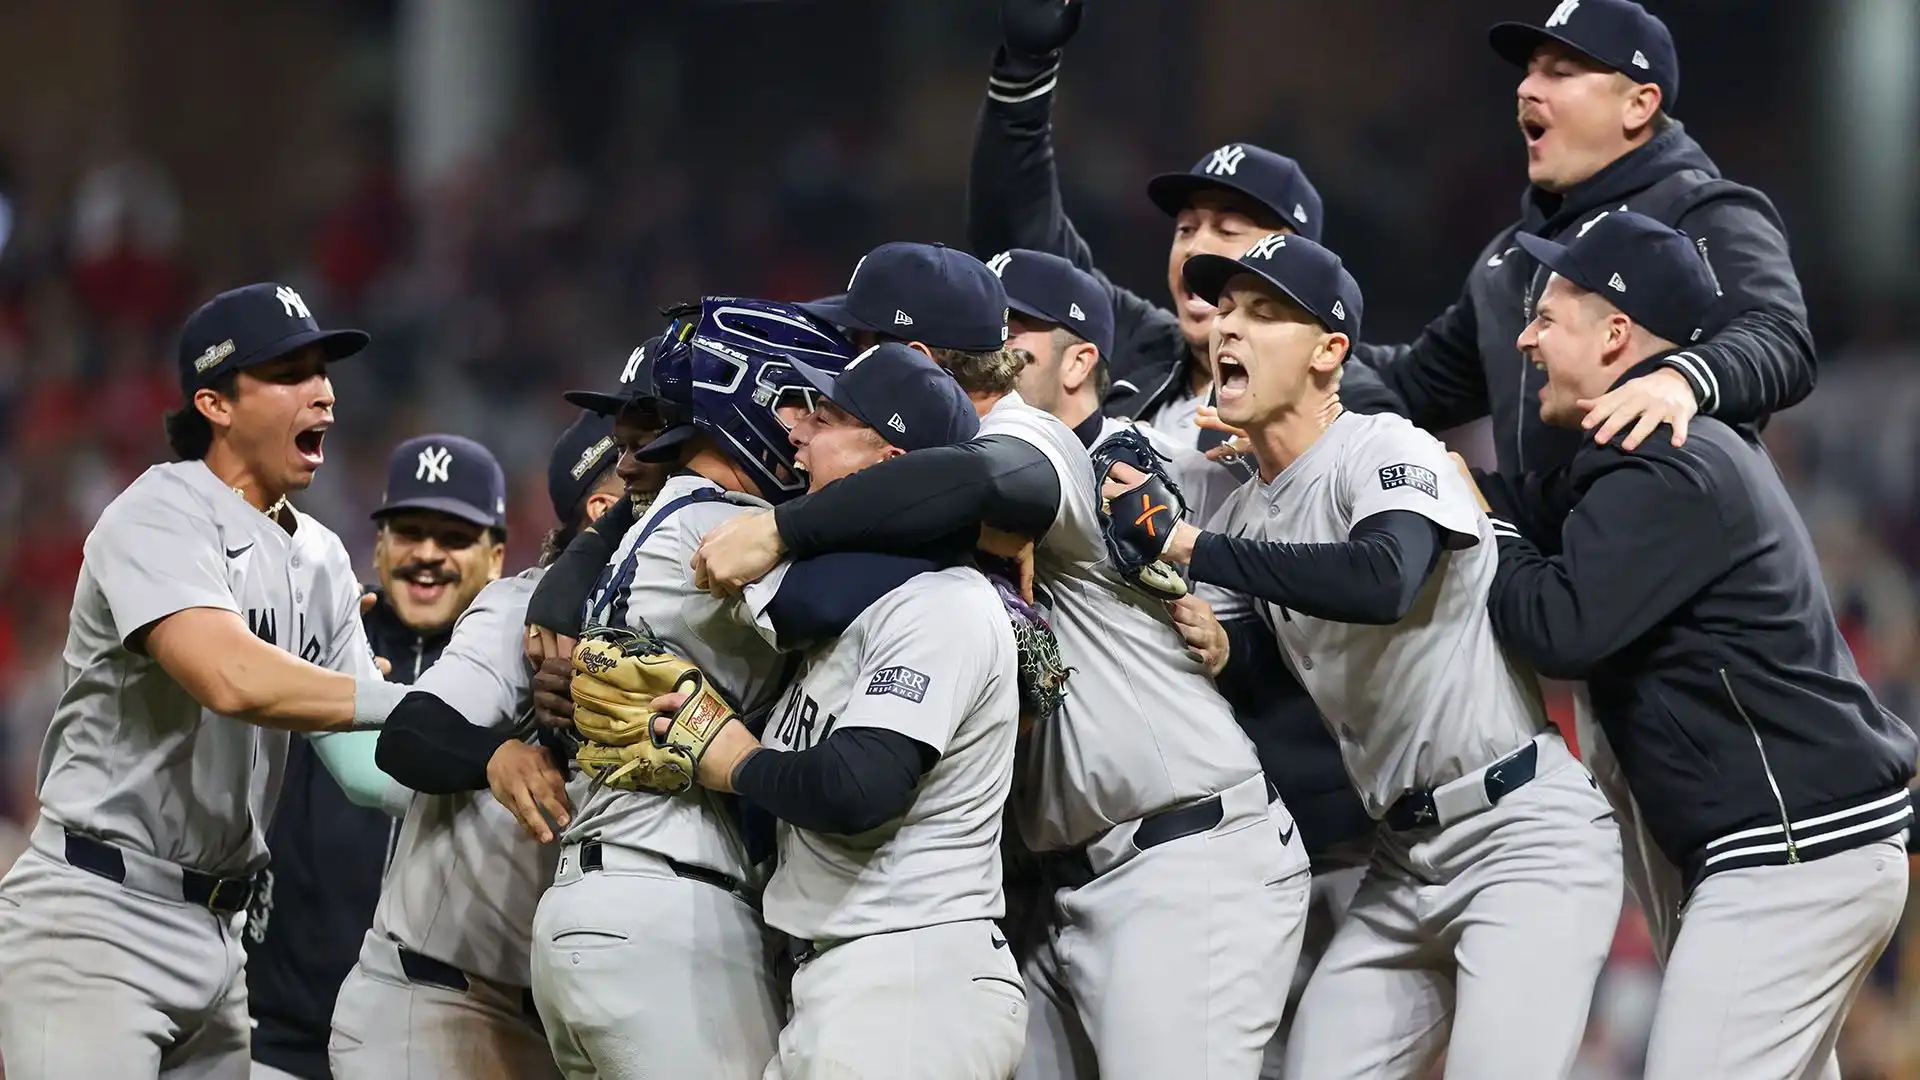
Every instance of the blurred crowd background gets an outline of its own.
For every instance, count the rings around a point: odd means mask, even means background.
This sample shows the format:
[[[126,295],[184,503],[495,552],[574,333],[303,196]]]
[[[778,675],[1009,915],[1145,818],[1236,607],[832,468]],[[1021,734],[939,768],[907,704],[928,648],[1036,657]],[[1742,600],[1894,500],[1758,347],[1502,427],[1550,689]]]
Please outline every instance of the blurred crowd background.
[[[87,530],[105,503],[165,451],[159,415],[175,403],[174,337],[182,317],[214,292],[255,279],[294,284],[325,325],[360,325],[374,347],[335,370],[340,413],[319,481],[299,502],[340,532],[365,569],[386,454],[402,438],[430,431],[464,433],[494,448],[512,476],[510,566],[529,563],[550,520],[543,471],[550,440],[571,417],[559,391],[611,381],[628,351],[658,326],[657,307],[710,292],[802,299],[838,290],[859,253],[889,238],[961,243],[968,150],[998,26],[993,0],[274,0],[0,0],[0,676],[0,867],[34,814],[33,767],[58,690],[66,616]],[[1298,156],[1327,198],[1327,237],[1364,283],[1371,338],[1404,341],[1453,299],[1478,248],[1514,214],[1525,176],[1508,67],[1485,46],[1484,28],[1499,17],[1542,17],[1551,0],[1362,0],[1095,0],[1063,70],[1055,126],[1067,206],[1107,271],[1146,296],[1162,296],[1169,223],[1143,196],[1144,179],[1238,139]],[[1893,710],[1920,719],[1920,426],[1920,0],[1653,0],[1677,39],[1685,75],[1675,113],[1731,176],[1766,189],[1786,217],[1821,349],[1821,381],[1812,399],[1775,419],[1765,436],[1816,537],[1854,655]],[[1850,1080],[1920,1078],[1920,945],[1903,932],[1856,1010],[1843,1057]],[[1636,1078],[1658,977],[1639,920],[1629,912],[1597,996],[1581,1080]],[[1481,447],[1470,429],[1454,439],[1471,456]]]

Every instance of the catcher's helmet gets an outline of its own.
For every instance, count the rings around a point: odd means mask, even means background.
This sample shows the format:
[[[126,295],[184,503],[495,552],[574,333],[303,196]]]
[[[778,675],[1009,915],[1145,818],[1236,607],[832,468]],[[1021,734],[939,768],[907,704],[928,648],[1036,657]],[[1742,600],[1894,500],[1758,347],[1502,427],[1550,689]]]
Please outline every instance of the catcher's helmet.
[[[656,392],[663,400],[687,406],[691,420],[668,431],[642,451],[642,457],[657,460],[677,455],[679,446],[697,431],[707,432],[727,455],[749,473],[768,502],[779,503],[806,491],[806,479],[796,468],[787,426],[775,412],[780,405],[793,404],[811,409],[818,393],[792,366],[795,359],[837,374],[853,358],[852,346],[832,328],[791,304],[757,299],[710,297],[675,311],[677,318],[663,337],[668,346],[657,356],[653,371]]]

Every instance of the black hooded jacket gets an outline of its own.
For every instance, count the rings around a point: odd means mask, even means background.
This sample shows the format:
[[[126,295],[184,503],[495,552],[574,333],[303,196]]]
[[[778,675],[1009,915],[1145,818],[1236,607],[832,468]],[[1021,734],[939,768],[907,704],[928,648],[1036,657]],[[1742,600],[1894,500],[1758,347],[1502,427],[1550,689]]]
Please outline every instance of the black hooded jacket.
[[[1490,415],[1499,472],[1511,476],[1554,468],[1569,461],[1584,432],[1548,427],[1539,419],[1537,394],[1545,378],[1515,347],[1548,273],[1514,243],[1518,231],[1558,240],[1604,211],[1630,209],[1685,231],[1700,246],[1717,278],[1723,296],[1703,340],[1683,343],[1662,362],[1687,377],[1703,412],[1736,427],[1758,427],[1770,413],[1793,405],[1808,396],[1816,380],[1816,361],[1804,303],[1781,220],[1765,194],[1726,179],[1678,122],[1570,191],[1557,195],[1530,186],[1522,198],[1521,219],[1499,233],[1475,259],[1461,296],[1409,346],[1356,345],[1355,355],[1373,367],[1406,405],[1405,414],[1420,427],[1439,432]]]

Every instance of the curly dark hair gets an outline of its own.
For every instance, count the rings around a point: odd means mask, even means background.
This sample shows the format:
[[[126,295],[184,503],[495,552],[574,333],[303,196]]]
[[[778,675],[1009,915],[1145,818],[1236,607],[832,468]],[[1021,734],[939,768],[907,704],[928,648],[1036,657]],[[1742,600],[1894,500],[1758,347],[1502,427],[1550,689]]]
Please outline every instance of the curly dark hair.
[[[196,408],[191,392],[181,407],[166,414],[164,424],[167,442],[176,459],[182,461],[202,460],[209,451],[213,435],[212,423]],[[228,371],[215,378],[208,388],[227,398],[238,397],[238,369]]]

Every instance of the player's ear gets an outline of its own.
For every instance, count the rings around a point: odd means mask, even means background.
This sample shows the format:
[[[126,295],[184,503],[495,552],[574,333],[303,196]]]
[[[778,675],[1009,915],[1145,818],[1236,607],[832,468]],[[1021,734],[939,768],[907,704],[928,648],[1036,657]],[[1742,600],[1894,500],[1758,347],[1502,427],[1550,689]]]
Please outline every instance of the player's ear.
[[[587,499],[584,506],[585,516],[588,523],[595,521],[610,508],[621,498],[622,494],[609,491],[594,491]]]
[[[1062,387],[1069,394],[1077,393],[1092,376],[1099,359],[1098,348],[1090,342],[1081,342],[1069,347],[1063,359],[1062,372]]]
[[[196,391],[193,397],[193,404],[196,410],[200,412],[216,430],[230,427],[232,423],[232,402],[229,397],[212,388],[203,388]]]
[[[487,580],[497,580],[503,572],[506,547],[503,534],[494,530],[488,530],[485,542],[487,544],[486,561]]]
[[[1336,372],[1344,360],[1350,347],[1350,338],[1344,333],[1334,332],[1323,336],[1310,361],[1310,369],[1318,373],[1325,374]]]
[[[923,343],[918,341],[911,341],[906,343],[908,347],[920,352],[929,359],[938,362],[938,358],[934,356],[930,347]]]

